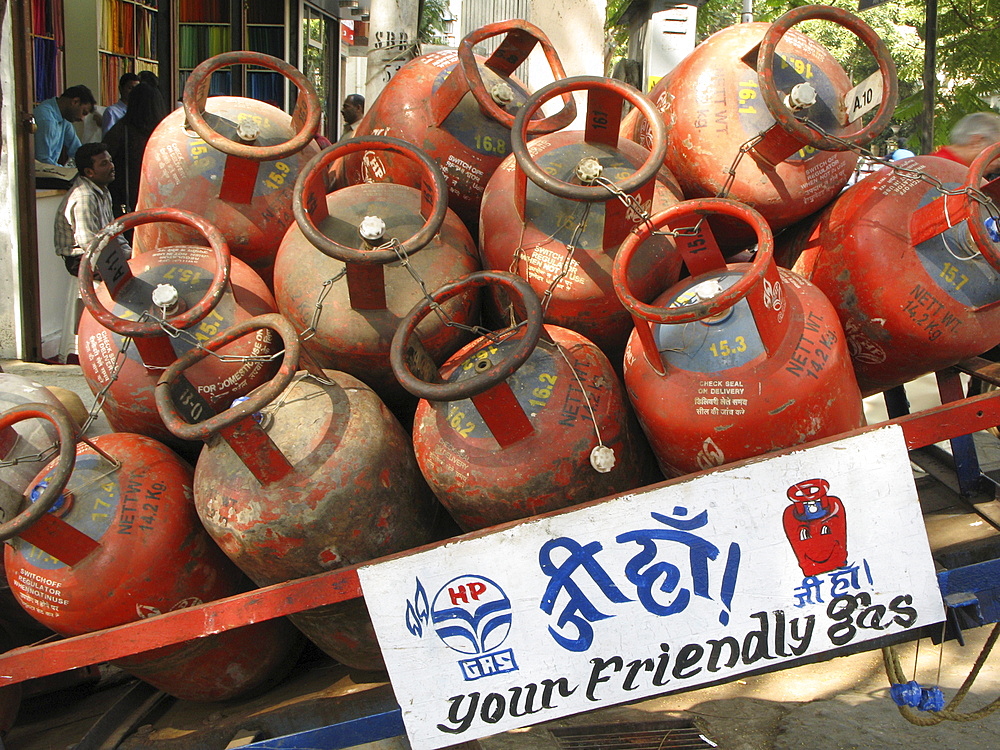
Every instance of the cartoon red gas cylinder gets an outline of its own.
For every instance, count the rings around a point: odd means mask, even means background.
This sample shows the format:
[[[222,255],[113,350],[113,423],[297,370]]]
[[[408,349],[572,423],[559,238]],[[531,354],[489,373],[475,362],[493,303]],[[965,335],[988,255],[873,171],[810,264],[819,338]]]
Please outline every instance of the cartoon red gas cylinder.
[[[784,530],[796,556],[799,565],[805,576],[813,576],[845,566],[847,559],[846,521],[845,510],[839,498],[828,494],[829,482],[819,477],[799,482],[789,487],[786,494],[792,504],[785,508],[783,515]]]

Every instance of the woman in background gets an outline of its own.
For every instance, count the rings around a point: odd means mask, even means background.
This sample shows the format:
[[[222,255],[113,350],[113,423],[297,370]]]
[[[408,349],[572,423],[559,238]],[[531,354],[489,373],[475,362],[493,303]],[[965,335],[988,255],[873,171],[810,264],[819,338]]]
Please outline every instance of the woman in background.
[[[108,132],[104,139],[118,172],[116,179],[109,185],[116,217],[132,211],[136,204],[143,156],[148,139],[158,124],[168,113],[168,108],[158,88],[141,81],[128,95],[128,108],[125,114]]]

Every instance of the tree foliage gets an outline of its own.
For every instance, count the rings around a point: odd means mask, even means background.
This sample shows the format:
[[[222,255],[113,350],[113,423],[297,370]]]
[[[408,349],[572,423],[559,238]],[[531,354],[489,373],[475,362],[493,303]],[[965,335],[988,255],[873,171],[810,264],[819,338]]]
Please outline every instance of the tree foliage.
[[[939,7],[938,24],[937,65],[939,84],[935,115],[948,126],[964,114],[985,109],[987,101],[1000,95],[1000,69],[997,64],[997,52],[1000,48],[1000,29],[997,24],[1000,0],[942,0]]]
[[[447,33],[446,21],[450,18],[450,13],[448,0],[420,0],[418,22],[418,41],[423,44],[444,44]]]
[[[938,0],[938,40],[936,48],[935,146],[947,142],[951,125],[962,116],[970,112],[988,109],[991,101],[1000,101],[1000,69],[995,52],[1000,49],[1000,0]],[[895,139],[915,150],[919,147],[918,124],[924,113],[923,73],[925,41],[925,0],[895,0],[858,12],[856,0],[834,0],[827,3],[847,10],[861,17],[884,41],[897,68],[900,98],[891,127],[885,138]],[[853,79],[857,83],[878,68],[874,58],[853,33],[838,25],[823,21],[809,21],[795,27],[825,45]],[[741,22],[742,0],[706,0],[698,10],[697,33],[699,42],[725,27]],[[769,22],[794,7],[809,4],[796,0],[756,0],[753,5],[754,20]],[[624,1],[609,2],[609,19],[612,6]],[[609,29],[609,38],[614,38],[614,29]]]
[[[606,9],[605,40],[604,67],[606,74],[610,75],[617,61],[626,55],[629,28],[622,24],[615,25],[611,20],[617,18],[619,11],[628,4],[629,0],[607,0]]]

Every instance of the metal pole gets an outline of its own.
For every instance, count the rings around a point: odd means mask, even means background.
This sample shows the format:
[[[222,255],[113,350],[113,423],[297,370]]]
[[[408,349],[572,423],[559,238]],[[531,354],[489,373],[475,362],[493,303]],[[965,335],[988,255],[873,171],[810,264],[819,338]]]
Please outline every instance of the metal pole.
[[[743,0],[742,4],[741,23],[750,23],[754,21],[753,10],[753,0]]]
[[[937,0],[926,0],[925,13],[925,42],[923,80],[923,118],[921,130],[921,153],[930,154],[934,149],[934,119],[936,92],[936,56],[937,28],[937,12],[938,4]]]

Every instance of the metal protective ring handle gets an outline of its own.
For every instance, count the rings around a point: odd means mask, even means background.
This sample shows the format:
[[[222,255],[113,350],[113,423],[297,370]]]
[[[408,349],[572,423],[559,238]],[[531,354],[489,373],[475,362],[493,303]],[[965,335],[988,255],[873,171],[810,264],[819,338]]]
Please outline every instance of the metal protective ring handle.
[[[763,280],[773,257],[773,236],[768,224],[757,211],[746,205],[733,200],[717,198],[689,199],[669,207],[638,227],[636,233],[629,234],[622,244],[614,263],[612,274],[614,288],[622,304],[633,314],[652,323],[667,324],[689,323],[719,314],[733,306]],[[700,216],[703,220],[712,215],[721,215],[742,220],[751,226],[756,233],[758,249],[750,269],[731,286],[705,304],[699,304],[673,308],[658,307],[641,302],[633,296],[627,285],[627,268],[639,246],[656,230],[678,219],[691,215]]]
[[[487,90],[473,49],[475,45],[487,39],[514,31],[522,31],[533,37],[542,47],[554,79],[564,79],[566,74],[557,52],[549,39],[540,28],[522,19],[514,19],[486,25],[471,32],[459,43],[458,56],[467,84],[484,114],[510,129],[514,126],[514,116],[498,106]],[[531,124],[528,132],[532,135],[547,134],[567,127],[576,117],[576,104],[572,97],[564,97],[564,106],[559,112]]]
[[[212,435],[222,429],[233,425],[272,402],[288,387],[297,371],[300,352],[300,343],[298,335],[289,321],[277,313],[271,313],[248,319],[220,333],[217,337],[205,342],[204,347],[191,349],[167,368],[157,383],[154,391],[157,408],[164,425],[178,438],[191,441],[206,440]],[[169,389],[181,374],[216,350],[249,333],[260,329],[269,329],[277,333],[284,343],[284,354],[279,370],[272,379],[249,394],[245,401],[199,423],[191,424],[181,419]]]
[[[135,338],[143,338],[164,334],[159,322],[126,320],[111,313],[98,298],[92,266],[92,258],[104,245],[106,240],[134,227],[149,223],[166,222],[180,223],[199,231],[208,241],[213,252],[216,268],[212,281],[202,298],[194,305],[176,316],[165,318],[175,328],[186,329],[205,318],[217,306],[228,286],[230,271],[230,251],[225,239],[219,230],[203,218],[193,213],[177,208],[153,208],[133,212],[125,215],[106,227],[89,244],[80,265],[79,276],[81,298],[89,312],[104,327],[120,335]]]
[[[989,264],[996,270],[1000,271],[1000,251],[997,246],[990,238],[985,226],[985,219],[983,215],[983,205],[969,195],[969,228],[974,242]],[[966,186],[974,188],[978,188],[986,170],[991,163],[1000,156],[1000,141],[983,150],[970,166]]]
[[[874,30],[861,19],[847,11],[836,7],[819,5],[807,5],[790,10],[774,21],[766,31],[759,49],[757,69],[762,97],[769,111],[782,129],[809,145],[824,151],[846,151],[852,146],[862,147],[872,142],[889,125],[898,97],[898,83],[896,69],[887,46]],[[842,136],[836,141],[797,120],[784,103],[777,89],[772,62],[778,43],[791,27],[803,21],[815,19],[832,21],[854,33],[865,45],[876,59],[883,79],[883,97],[875,116],[868,124],[856,133]]]
[[[317,177],[324,176],[327,167],[336,160],[352,153],[365,150],[389,151],[409,158],[418,163],[429,180],[431,208],[429,217],[417,232],[401,244],[399,251],[405,255],[411,255],[429,244],[444,223],[447,212],[447,186],[440,168],[429,156],[417,147],[399,139],[385,136],[366,136],[352,139],[326,148],[307,163],[297,178],[293,193],[292,206],[296,223],[308,241],[326,255],[343,262],[384,265],[399,260],[397,252],[392,249],[367,251],[348,247],[333,240],[321,232],[313,221],[305,199],[306,185],[316,185]]]
[[[314,86],[300,71],[278,58],[261,53],[246,51],[234,51],[220,54],[205,60],[192,71],[186,82],[182,96],[182,101],[187,122],[205,142],[223,153],[256,161],[267,161],[280,159],[299,152],[312,141],[320,127],[321,109],[319,98]],[[214,71],[236,64],[254,65],[279,73],[294,84],[302,97],[296,105],[296,112],[301,109],[301,101],[305,100],[305,114],[302,128],[289,140],[272,146],[257,146],[235,142],[215,131],[204,118],[204,101],[199,101],[199,88],[207,86]]]
[[[34,524],[53,506],[64,489],[75,466],[76,448],[76,430],[68,413],[60,407],[38,403],[20,405],[0,415],[0,431],[7,429],[19,422],[33,418],[45,419],[52,423],[56,430],[59,449],[56,466],[47,486],[35,502],[29,504],[23,511],[7,522],[0,524],[0,542],[18,535]]]
[[[517,275],[506,272],[488,270],[468,274],[441,287],[431,295],[434,303],[441,304],[470,289],[490,285],[500,286],[513,293],[512,301],[519,304],[527,323],[525,334],[506,358],[490,369],[471,378],[449,383],[431,383],[421,380],[412,374],[405,360],[406,345],[420,322],[432,310],[431,301],[426,298],[417,303],[399,325],[393,337],[390,349],[390,361],[394,374],[405,389],[417,397],[432,401],[457,401],[480,394],[509,377],[526,362],[536,347],[542,332],[543,319],[540,301],[529,283]]]
[[[666,155],[666,129],[662,116],[650,100],[633,87],[623,82],[612,79],[594,76],[580,76],[554,82],[542,88],[529,98],[517,115],[512,132],[512,150],[518,165],[533,182],[547,192],[567,199],[587,201],[607,201],[615,196],[605,187],[571,184],[555,178],[544,171],[534,162],[527,145],[527,128],[528,118],[547,101],[556,95],[572,91],[582,90],[593,91],[602,90],[614,93],[633,104],[643,115],[651,128],[652,142],[648,158],[635,172],[614,186],[625,194],[635,191],[655,177]]]

